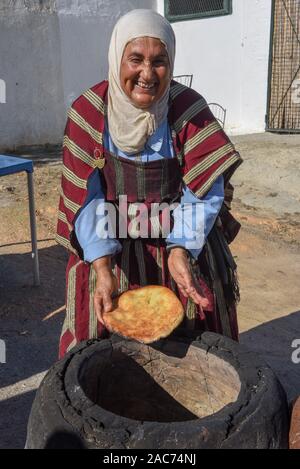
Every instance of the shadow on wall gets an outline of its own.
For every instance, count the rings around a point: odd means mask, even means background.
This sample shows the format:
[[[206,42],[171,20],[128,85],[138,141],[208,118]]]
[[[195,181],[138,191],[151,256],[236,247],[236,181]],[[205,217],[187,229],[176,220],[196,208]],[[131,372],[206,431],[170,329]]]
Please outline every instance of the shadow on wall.
[[[246,346],[251,350],[259,353],[273,370],[281,382],[287,394],[289,402],[300,395],[300,363],[295,362],[300,360],[300,311],[296,311],[290,315],[268,322],[241,334],[240,343]],[[291,345],[298,338],[298,350]]]
[[[14,156],[19,156],[26,159],[32,160],[35,168],[44,165],[59,165],[62,161],[62,145],[53,145],[48,144],[48,145],[21,146],[17,147],[19,148],[13,150]]]

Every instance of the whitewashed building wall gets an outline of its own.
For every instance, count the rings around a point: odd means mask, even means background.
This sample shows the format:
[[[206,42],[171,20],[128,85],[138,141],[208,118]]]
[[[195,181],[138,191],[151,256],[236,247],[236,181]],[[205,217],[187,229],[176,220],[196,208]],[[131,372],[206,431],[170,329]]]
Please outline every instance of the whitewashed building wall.
[[[57,144],[61,142],[66,118],[66,110],[70,103],[88,87],[106,78],[108,66],[107,59],[108,44],[113,27],[118,18],[134,8],[156,8],[156,0],[31,0],[0,0],[0,151],[23,145]]]
[[[164,14],[164,0],[42,0],[0,0],[0,149],[12,149],[18,146],[61,142],[66,116],[66,110],[70,103],[88,87],[107,77],[107,53],[110,36],[115,23],[120,16],[134,8],[153,8]],[[173,23],[177,39],[176,74],[194,74],[193,87],[210,102],[217,101],[227,109],[227,121],[226,130],[230,133],[248,133],[264,131],[268,80],[268,67],[271,9],[271,0],[233,0],[233,15]]]
[[[265,128],[265,118],[267,101],[269,52],[271,15],[271,0],[233,0],[232,4],[233,10],[231,15],[178,22],[172,24],[176,34],[177,42],[177,51],[175,69],[175,74],[194,74],[193,87],[199,92],[210,102],[217,102],[227,109],[226,130],[233,134],[241,134],[263,132]],[[158,0],[158,11],[164,15],[164,0]]]

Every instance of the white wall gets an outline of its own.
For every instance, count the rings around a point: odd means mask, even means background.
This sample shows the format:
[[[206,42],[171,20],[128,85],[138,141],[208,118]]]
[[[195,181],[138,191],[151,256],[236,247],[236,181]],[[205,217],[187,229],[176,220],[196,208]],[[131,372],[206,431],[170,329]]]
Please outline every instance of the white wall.
[[[217,102],[223,105],[227,110],[227,122],[226,129],[229,133],[236,134],[263,132],[265,128],[265,120],[267,97],[269,49],[271,14],[271,0],[233,0],[233,11],[232,15],[173,23],[172,25],[176,34],[177,44],[177,50],[175,66],[175,74],[194,74],[193,87],[210,102]],[[158,0],[158,10],[162,15],[164,11],[164,0]]]
[[[83,90],[107,77],[107,50],[112,29],[117,19],[129,10],[136,8],[157,8],[163,14],[163,0],[13,0],[0,0],[0,81],[1,85],[0,108],[0,150],[11,149],[18,146],[51,143],[60,143],[65,123],[66,108]],[[209,101],[217,101],[228,109],[227,131],[234,133],[246,133],[263,131],[266,108],[271,0],[233,0],[233,14],[228,16],[182,22],[173,24],[177,39],[176,74],[194,73],[193,87]],[[6,86],[4,102],[3,81]]]
[[[109,39],[116,20],[125,13],[135,8],[156,8],[156,0],[14,0],[0,0],[0,81],[1,85],[0,108],[0,150],[13,150],[16,146],[26,145],[55,144],[61,142],[65,123],[67,107],[83,90],[107,77],[107,55]],[[6,84],[5,103],[3,97]]]
[[[49,0],[43,7],[36,11],[33,2],[27,2],[28,6],[24,7],[24,2],[20,0],[13,3],[9,0],[1,0],[0,5],[0,79],[4,80],[6,85],[6,103],[0,103],[0,149],[11,148],[18,145],[40,143],[57,143],[61,130],[64,125],[64,111],[60,49],[59,27],[58,18],[53,8],[53,1]]]

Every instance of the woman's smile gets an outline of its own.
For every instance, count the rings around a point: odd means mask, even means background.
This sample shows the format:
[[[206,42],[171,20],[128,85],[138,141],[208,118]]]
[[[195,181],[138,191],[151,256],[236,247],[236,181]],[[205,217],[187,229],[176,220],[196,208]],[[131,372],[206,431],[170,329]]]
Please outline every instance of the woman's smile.
[[[132,101],[133,100],[138,101],[139,105],[141,103],[141,99],[137,96],[138,94],[146,96],[151,96],[151,100],[156,95],[158,86],[158,83],[147,83],[143,81],[139,80],[136,80],[134,89],[130,97]]]
[[[136,85],[146,91],[154,90],[152,89],[156,86],[155,83],[145,83],[141,81],[136,81]]]

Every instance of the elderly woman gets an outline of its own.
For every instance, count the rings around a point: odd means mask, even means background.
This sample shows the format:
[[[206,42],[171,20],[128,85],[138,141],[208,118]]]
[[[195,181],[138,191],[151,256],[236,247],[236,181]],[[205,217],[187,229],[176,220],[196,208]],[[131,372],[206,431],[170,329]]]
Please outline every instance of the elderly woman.
[[[228,200],[233,194],[228,180],[242,160],[210,111],[204,99],[196,92],[172,80],[175,52],[175,37],[171,26],[165,18],[152,10],[134,10],[120,19],[114,28],[109,49],[109,80],[96,85],[87,91],[74,102],[69,112],[64,141],[64,162],[57,236],[57,240],[71,252],[67,268],[67,311],[60,342],[60,358],[79,341],[102,336],[106,332],[101,315],[112,310],[112,295],[131,289],[150,284],[166,285],[176,293],[185,307],[186,314],[185,327],[214,331],[238,339],[236,304],[239,295],[236,277],[236,267],[228,247],[238,231],[239,225],[230,214]],[[107,222],[114,219],[113,212],[107,217],[108,202],[117,212],[115,230],[105,229]],[[166,230],[168,213],[171,219],[169,230]],[[162,210],[152,211],[159,204],[164,204]]]

